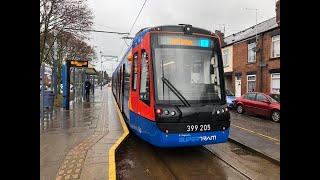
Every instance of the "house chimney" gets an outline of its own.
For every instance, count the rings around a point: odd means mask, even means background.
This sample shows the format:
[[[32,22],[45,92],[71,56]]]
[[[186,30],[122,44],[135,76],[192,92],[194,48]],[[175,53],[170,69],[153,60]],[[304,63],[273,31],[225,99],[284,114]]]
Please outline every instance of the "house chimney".
[[[224,38],[224,33],[223,33],[219,30],[215,30],[215,34],[219,36],[222,41]]]
[[[276,13],[276,21],[279,26],[280,24],[280,0],[277,0],[276,3],[276,11],[275,9]]]
[[[219,30],[215,30],[215,34],[218,36],[219,36],[221,42],[221,46],[224,46],[225,45],[224,40],[224,33],[223,33]]]

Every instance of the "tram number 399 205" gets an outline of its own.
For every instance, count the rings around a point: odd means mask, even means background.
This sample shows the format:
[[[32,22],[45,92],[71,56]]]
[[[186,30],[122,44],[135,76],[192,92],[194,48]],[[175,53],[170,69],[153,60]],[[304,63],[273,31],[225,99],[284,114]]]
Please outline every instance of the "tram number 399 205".
[[[210,129],[210,124],[203,124],[199,125],[187,125],[186,127],[186,131],[188,132],[203,131],[210,131],[211,127]]]

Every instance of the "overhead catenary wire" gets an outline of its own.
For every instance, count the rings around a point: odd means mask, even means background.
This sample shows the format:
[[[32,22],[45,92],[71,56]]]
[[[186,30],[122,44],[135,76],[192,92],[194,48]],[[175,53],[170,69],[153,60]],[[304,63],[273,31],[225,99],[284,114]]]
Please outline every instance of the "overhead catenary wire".
[[[127,46],[128,46],[130,45],[126,42],[125,38],[124,41]]]
[[[109,31],[96,30],[92,30],[91,28],[91,30],[81,29],[65,28],[63,29],[66,29],[80,31],[96,32],[106,33],[110,33],[122,35],[128,35],[131,33],[123,32]]]
[[[130,34],[138,18],[139,17],[142,10],[144,6],[147,1],[148,0],[145,0],[144,5],[143,3],[142,7],[139,12],[138,15],[135,20],[129,32],[129,34]]]
[[[127,38],[130,34],[134,26],[137,21],[137,20],[139,17],[147,1],[148,0],[145,0],[136,18],[131,28],[130,27],[129,35],[128,33]],[[125,42],[125,38],[124,40],[125,44],[123,46],[120,52],[120,55],[124,49],[125,45],[127,44],[127,46],[129,46],[126,41]]]
[[[120,30],[118,29],[116,29],[116,28],[104,25],[103,24],[95,23],[96,26],[100,26],[100,27],[112,29],[118,31]]]

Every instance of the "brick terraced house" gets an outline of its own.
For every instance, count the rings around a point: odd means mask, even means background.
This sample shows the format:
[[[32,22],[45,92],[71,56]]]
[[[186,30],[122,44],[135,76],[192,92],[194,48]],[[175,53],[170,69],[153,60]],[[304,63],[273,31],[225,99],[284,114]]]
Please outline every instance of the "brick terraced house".
[[[242,31],[223,38],[222,45],[222,51],[224,66],[224,73],[226,88],[232,92],[238,97],[247,92],[255,91],[264,92],[271,92],[280,93],[280,1],[276,1],[276,17],[269,19]]]

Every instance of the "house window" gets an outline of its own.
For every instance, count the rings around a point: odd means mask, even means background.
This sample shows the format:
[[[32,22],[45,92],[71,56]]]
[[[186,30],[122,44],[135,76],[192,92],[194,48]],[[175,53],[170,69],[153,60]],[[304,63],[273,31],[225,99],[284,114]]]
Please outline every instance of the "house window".
[[[223,50],[223,66],[226,67],[228,66],[228,57],[229,49],[225,49],[227,50]]]
[[[271,75],[271,92],[274,93],[279,93],[280,95],[280,73],[274,73],[272,74]]]
[[[247,92],[251,92],[255,91],[256,87],[256,75],[247,75]]]
[[[280,57],[280,35],[276,35],[278,36],[273,36],[272,39],[272,49],[271,47],[272,51],[272,57]]]
[[[253,51],[254,46],[255,48],[255,43],[252,43],[248,44],[248,63],[251,63],[256,61],[256,52]]]

